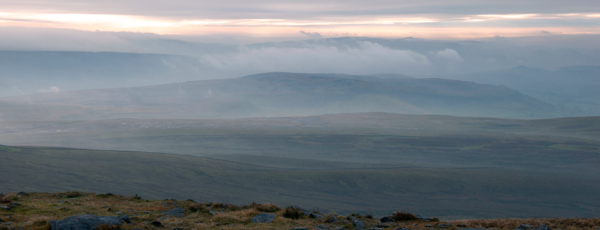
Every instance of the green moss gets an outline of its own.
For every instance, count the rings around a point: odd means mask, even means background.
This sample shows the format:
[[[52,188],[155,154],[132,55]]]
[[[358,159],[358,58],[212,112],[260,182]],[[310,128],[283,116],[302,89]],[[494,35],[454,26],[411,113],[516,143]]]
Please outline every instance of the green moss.
[[[7,146],[0,146],[0,151],[5,152],[20,152],[21,150],[21,149],[9,147]]]

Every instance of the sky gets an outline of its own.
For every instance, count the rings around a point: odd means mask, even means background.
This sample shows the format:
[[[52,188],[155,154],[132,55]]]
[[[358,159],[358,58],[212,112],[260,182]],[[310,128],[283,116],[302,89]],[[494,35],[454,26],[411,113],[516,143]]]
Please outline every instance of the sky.
[[[142,1],[120,0],[88,1],[76,0],[0,0],[0,26],[5,27],[57,28],[90,31],[133,32],[179,35],[223,35],[257,37],[279,37],[302,36],[312,38],[349,36],[382,37],[415,37],[433,39],[458,39],[500,36],[509,37],[536,36],[547,34],[600,34],[600,1],[594,0],[505,0],[501,1],[457,0],[452,1],[442,0],[409,1],[389,0],[364,1],[354,0],[323,0],[283,1],[261,0],[248,1],[242,0],[206,1],[188,0],[150,0]]]

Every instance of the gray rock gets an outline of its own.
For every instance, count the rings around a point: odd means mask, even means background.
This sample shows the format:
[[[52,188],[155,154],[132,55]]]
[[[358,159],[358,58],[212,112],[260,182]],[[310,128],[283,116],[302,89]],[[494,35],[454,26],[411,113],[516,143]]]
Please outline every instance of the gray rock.
[[[143,211],[144,214],[149,214],[151,212],[147,211]]]
[[[23,192],[20,192],[16,194],[20,195],[27,195],[27,193]]]
[[[17,207],[21,205],[18,203],[10,203],[10,207],[11,206]]]
[[[8,222],[5,223],[1,223],[0,225],[8,226],[12,224]]]
[[[433,227],[433,226],[428,224],[426,225],[423,226],[429,228]]]
[[[534,227],[535,226],[531,225],[522,224],[515,229],[516,230],[526,230]]]
[[[452,227],[452,224],[448,223],[438,223],[437,226],[439,228],[448,228]]]
[[[181,208],[182,207],[178,207],[167,211],[159,212],[160,214],[164,214],[170,216],[176,217],[177,218],[181,218],[183,217],[185,213],[185,209]]]
[[[294,228],[294,230],[308,230],[308,228],[302,227],[296,227],[298,228]]]
[[[303,215],[307,216],[311,214],[311,212],[305,209],[301,208],[297,206],[290,206],[290,208],[297,209],[299,209],[303,214]]]
[[[51,230],[94,230],[100,225],[106,225],[111,226],[118,225],[122,225],[121,221],[118,217],[108,216],[100,216],[90,215],[86,214],[86,215],[73,216],[67,217],[61,220],[51,220],[50,222]]]
[[[261,213],[251,218],[251,221],[254,223],[269,223],[275,219],[275,215],[270,213]]]
[[[319,225],[315,227],[315,230],[325,230],[330,228],[332,226],[326,225]]]
[[[495,230],[497,229],[493,229],[479,228],[463,228],[459,230]]]
[[[320,214],[314,213],[310,213],[308,216],[311,218],[323,218],[324,216]]]
[[[0,209],[2,209],[10,211],[12,209],[8,206],[0,206]]]
[[[119,215],[123,213],[121,211],[117,211],[116,213],[115,211],[115,215]]]
[[[367,230],[383,230],[380,228],[370,228],[368,229],[364,229]]]
[[[381,224],[377,224],[376,227],[381,228],[389,228],[390,226],[389,225]]]
[[[393,223],[396,221],[390,217],[384,217],[380,219],[381,223]]]
[[[548,226],[544,224],[543,224],[539,226],[538,227],[536,230],[550,230],[552,229]]]
[[[338,221],[338,218],[335,216],[334,216],[330,218],[325,221],[327,223],[332,223]]]
[[[127,215],[122,215],[120,216],[117,217],[126,223],[131,223],[130,217]]]
[[[361,230],[359,229],[364,229],[365,226],[363,222],[358,219],[353,219],[353,225],[356,227],[354,228]]]
[[[400,228],[396,228],[396,230],[411,230],[408,228],[402,227]]]
[[[434,218],[429,217],[425,217],[418,215],[416,215],[416,217],[422,220],[423,221],[424,221],[428,222],[433,220]]]
[[[158,221],[153,221],[149,223],[152,225],[158,227],[162,226],[162,223]]]

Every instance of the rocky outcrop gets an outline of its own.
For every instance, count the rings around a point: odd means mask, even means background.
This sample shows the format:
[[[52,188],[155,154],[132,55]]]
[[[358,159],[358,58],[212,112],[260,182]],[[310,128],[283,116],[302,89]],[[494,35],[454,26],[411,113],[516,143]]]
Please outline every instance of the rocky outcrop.
[[[252,223],[269,223],[275,219],[275,214],[267,213],[262,213],[257,215],[252,218],[251,219]]]
[[[111,226],[122,225],[121,221],[118,217],[110,216],[101,216],[89,215],[84,215],[73,216],[67,217],[61,220],[54,220],[50,221],[51,230],[94,230],[103,225]]]

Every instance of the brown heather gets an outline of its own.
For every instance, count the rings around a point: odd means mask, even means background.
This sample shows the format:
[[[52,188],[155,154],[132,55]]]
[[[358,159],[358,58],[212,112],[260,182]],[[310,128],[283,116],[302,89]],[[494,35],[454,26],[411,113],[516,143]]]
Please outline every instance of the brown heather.
[[[49,221],[62,219],[69,216],[87,214],[106,216],[118,216],[115,212],[120,211],[122,215],[129,215],[133,224],[125,224],[121,226],[100,226],[98,230],[118,230],[141,229],[148,230],[157,229],[166,230],[178,227],[185,229],[220,229],[224,230],[233,229],[293,229],[297,227],[305,227],[312,229],[318,225],[344,226],[350,230],[352,226],[341,222],[329,224],[323,221],[336,215],[340,221],[348,217],[331,214],[326,214],[327,218],[317,219],[311,219],[302,215],[300,210],[294,209],[289,207],[282,209],[273,204],[253,204],[240,206],[217,203],[197,203],[193,201],[159,200],[148,201],[136,196],[128,197],[106,194],[68,192],[66,193],[32,193],[25,195],[18,195],[14,193],[7,194],[1,198],[20,203],[19,207],[14,207],[9,211],[0,209],[0,219],[12,224],[8,226],[0,226],[0,230],[15,229],[22,227],[26,230],[50,230]],[[468,220],[450,221],[455,226],[460,223],[468,228],[492,228],[500,230],[514,230],[519,224],[529,224],[537,226],[541,224],[546,224],[554,230],[597,230],[600,226],[600,219],[588,219],[572,218],[570,219],[503,219],[481,220]],[[430,229],[424,226],[428,224],[435,226],[437,222],[424,222],[417,220],[412,220],[414,215],[406,212],[396,212],[392,217],[404,220],[396,222],[397,227],[406,227],[412,229]],[[250,219],[258,213],[270,212],[277,216],[270,224],[253,224]],[[163,215],[158,212],[175,208],[175,204],[186,209],[186,215],[182,218],[176,218]],[[360,219],[370,228],[379,222],[377,218],[373,219],[362,217]],[[148,223],[156,220],[160,221],[164,227],[154,227]],[[216,215],[209,214],[212,210]]]

